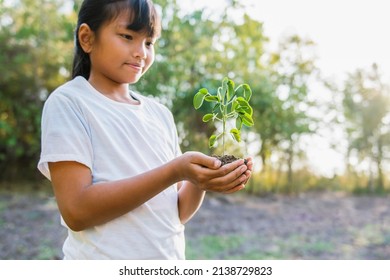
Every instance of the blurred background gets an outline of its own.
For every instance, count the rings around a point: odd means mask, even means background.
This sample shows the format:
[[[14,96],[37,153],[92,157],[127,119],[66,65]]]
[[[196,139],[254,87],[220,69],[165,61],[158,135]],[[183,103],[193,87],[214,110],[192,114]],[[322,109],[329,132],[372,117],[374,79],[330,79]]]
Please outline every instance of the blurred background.
[[[312,237],[293,237],[294,250],[286,251],[285,236],[270,249],[270,254],[248,254],[237,249],[232,250],[223,246],[249,247],[239,243],[228,227],[203,234],[190,230],[189,251],[192,258],[348,258],[390,258],[390,223],[385,214],[389,213],[388,204],[390,157],[390,54],[390,45],[386,28],[390,25],[390,19],[385,12],[385,1],[375,0],[341,1],[275,0],[164,1],[154,0],[162,16],[163,32],[156,46],[156,63],[133,89],[159,100],[173,111],[183,151],[195,150],[210,154],[216,152],[208,149],[208,138],[216,128],[201,121],[207,105],[196,111],[192,107],[193,95],[203,86],[216,91],[225,76],[238,83],[248,83],[254,92],[251,101],[254,112],[255,127],[244,129],[241,144],[229,143],[228,152],[255,158],[255,170],[244,194],[227,198],[212,195],[193,223],[205,226],[210,209],[232,205],[244,207],[236,210],[255,214],[241,219],[253,224],[255,215],[274,220],[282,214],[299,213],[279,225],[286,227],[291,220],[304,223],[302,227],[308,230],[314,221],[328,220],[323,215],[335,215],[350,220],[355,215],[375,214],[363,223],[350,224],[360,228],[368,227],[363,243],[349,236],[346,250],[337,254],[340,244]],[[73,37],[80,0],[0,0],[0,235],[5,236],[0,243],[0,258],[61,258],[58,247],[62,243],[64,235],[58,225],[57,212],[50,185],[36,169],[40,151],[40,121],[43,104],[53,90],[69,79],[73,53]],[[201,242],[219,243],[212,238],[216,233],[227,238],[227,245],[219,244],[209,256],[195,250]],[[382,249],[378,254],[351,254],[351,248],[368,245]],[[46,238],[34,228],[43,221],[51,222],[40,230],[54,233]],[[316,205],[324,205],[319,216],[309,217]],[[310,205],[304,210],[283,208],[287,205]],[[335,216],[326,216],[330,222],[329,227],[335,227]],[[312,244],[311,250],[301,251],[302,244]],[[273,240],[263,239],[260,251]],[[263,203],[264,208],[249,207]],[[261,229],[270,229],[272,222]],[[248,205],[250,199],[260,200]],[[309,253],[314,247],[316,254]],[[38,240],[32,234],[34,230]]]

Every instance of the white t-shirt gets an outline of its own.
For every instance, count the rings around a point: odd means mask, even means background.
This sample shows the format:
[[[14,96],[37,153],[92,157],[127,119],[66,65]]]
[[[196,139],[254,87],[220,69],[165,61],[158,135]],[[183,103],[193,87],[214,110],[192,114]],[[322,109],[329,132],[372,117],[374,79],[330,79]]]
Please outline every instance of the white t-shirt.
[[[128,178],[155,168],[171,160],[181,154],[178,142],[177,132],[171,112],[164,106],[151,99],[132,92],[132,96],[140,101],[140,105],[131,105],[114,101],[95,90],[84,77],[77,77],[55,90],[49,97],[45,104],[42,116],[42,149],[38,169],[50,180],[48,162],[75,161],[84,164],[91,169],[93,183],[104,182]],[[63,248],[65,259],[185,259],[184,227],[179,220],[177,186],[173,185],[134,210],[105,224],[76,233],[67,227],[62,218],[62,224],[68,228],[68,237],[65,242]]]

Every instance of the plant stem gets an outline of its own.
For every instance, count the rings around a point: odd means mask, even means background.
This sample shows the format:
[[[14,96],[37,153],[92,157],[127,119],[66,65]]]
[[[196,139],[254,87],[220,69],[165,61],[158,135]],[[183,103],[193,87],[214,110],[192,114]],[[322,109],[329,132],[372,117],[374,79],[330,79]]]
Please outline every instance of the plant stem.
[[[228,117],[227,108],[228,106],[224,104],[223,104],[221,109],[222,113],[223,130],[222,136],[223,146],[223,151],[222,155],[224,156],[225,154],[225,143],[226,127],[226,122]]]
[[[223,133],[222,137],[223,143],[223,152],[222,154],[224,157],[225,153],[225,141],[226,125],[226,118],[224,114],[223,119]]]

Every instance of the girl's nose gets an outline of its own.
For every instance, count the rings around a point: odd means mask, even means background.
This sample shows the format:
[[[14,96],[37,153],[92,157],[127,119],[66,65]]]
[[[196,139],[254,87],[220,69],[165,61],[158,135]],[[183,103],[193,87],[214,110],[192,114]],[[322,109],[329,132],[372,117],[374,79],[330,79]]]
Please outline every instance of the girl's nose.
[[[146,59],[147,55],[145,43],[140,43],[139,45],[138,43],[134,52],[134,56],[141,59]]]

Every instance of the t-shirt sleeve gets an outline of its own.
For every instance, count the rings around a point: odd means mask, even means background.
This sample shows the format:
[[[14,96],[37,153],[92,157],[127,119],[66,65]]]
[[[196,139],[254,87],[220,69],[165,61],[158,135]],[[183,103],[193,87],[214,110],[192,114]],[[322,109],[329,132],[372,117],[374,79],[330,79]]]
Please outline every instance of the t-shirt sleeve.
[[[40,172],[50,180],[50,172],[48,166],[48,162],[71,161],[75,161],[85,165],[92,170],[92,165],[93,151],[91,143],[91,139],[88,125],[80,107],[75,101],[62,95],[58,94],[50,97],[45,104],[42,115],[41,130],[42,128],[41,139],[41,156],[38,165]]]

